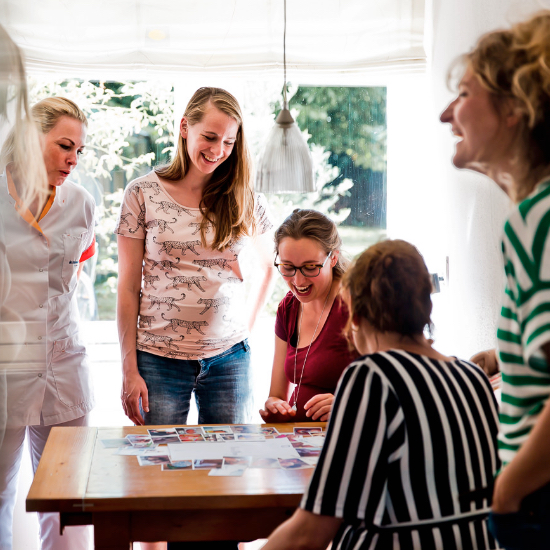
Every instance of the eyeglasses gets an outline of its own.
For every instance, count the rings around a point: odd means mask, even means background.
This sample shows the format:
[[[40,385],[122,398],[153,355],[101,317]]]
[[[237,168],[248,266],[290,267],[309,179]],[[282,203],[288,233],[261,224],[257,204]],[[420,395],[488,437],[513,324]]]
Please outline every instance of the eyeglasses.
[[[321,270],[325,265],[327,261],[332,255],[332,250],[327,256],[324,261],[321,265],[317,264],[306,264],[300,267],[297,267],[291,264],[285,263],[278,263],[274,262],[274,265],[278,270],[283,277],[291,277],[295,275],[297,270],[301,272],[304,277],[313,278],[319,275]]]

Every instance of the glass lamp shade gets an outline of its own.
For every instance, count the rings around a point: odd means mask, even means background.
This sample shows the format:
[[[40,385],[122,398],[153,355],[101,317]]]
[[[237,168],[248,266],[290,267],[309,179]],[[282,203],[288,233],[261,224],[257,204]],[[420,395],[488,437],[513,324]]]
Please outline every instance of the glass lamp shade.
[[[256,191],[264,193],[297,193],[312,192],[316,190],[315,185],[312,160],[309,149],[299,129],[285,105],[278,116],[275,125],[269,133],[258,160],[255,187]]]

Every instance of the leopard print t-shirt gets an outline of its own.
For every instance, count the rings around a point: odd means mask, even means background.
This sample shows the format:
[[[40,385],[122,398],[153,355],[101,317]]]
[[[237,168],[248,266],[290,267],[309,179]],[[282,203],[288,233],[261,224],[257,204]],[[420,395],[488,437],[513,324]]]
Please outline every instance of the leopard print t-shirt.
[[[154,171],[131,182],[126,189],[115,233],[123,236],[145,240],[141,293],[137,337],[137,349],[170,358],[191,359],[207,358],[220,354],[248,336],[245,302],[246,298],[243,277],[242,253],[250,241],[248,237],[235,242],[222,252],[202,247],[200,239],[200,225],[202,217],[199,209],[186,207],[177,203],[167,192]],[[266,210],[265,198],[261,195],[255,195],[255,213],[259,233],[263,234],[273,228]],[[206,236],[209,245],[214,234],[211,227]]]

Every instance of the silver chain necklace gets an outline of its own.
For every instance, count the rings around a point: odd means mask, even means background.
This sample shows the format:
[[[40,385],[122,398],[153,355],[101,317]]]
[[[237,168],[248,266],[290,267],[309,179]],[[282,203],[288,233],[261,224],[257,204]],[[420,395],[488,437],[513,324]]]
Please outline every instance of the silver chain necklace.
[[[324,312],[331,292],[332,284],[328,292],[319,318],[306,353],[301,373],[299,382],[297,386],[295,393],[294,405],[292,407],[293,411],[297,411],[297,403],[301,386],[303,376],[308,355],[313,342],[322,317]],[[300,321],[298,327],[298,331],[297,342],[295,350],[294,365],[294,383],[296,389],[296,387],[297,354],[299,346],[300,333],[303,315],[305,304],[302,304],[301,312],[300,317]]]

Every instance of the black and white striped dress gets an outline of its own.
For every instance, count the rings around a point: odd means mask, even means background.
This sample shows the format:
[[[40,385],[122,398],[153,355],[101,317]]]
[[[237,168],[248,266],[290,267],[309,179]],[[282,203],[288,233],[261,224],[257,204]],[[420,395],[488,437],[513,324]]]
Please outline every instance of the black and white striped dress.
[[[316,514],[343,518],[344,522],[333,543],[333,550],[354,549],[484,549],[498,547],[487,530],[486,515],[493,478],[499,465],[497,451],[498,415],[497,404],[487,377],[477,366],[462,360],[444,362],[400,350],[392,350],[362,357],[350,365],[340,380],[324,447],[309,487],[301,503],[301,508]]]

